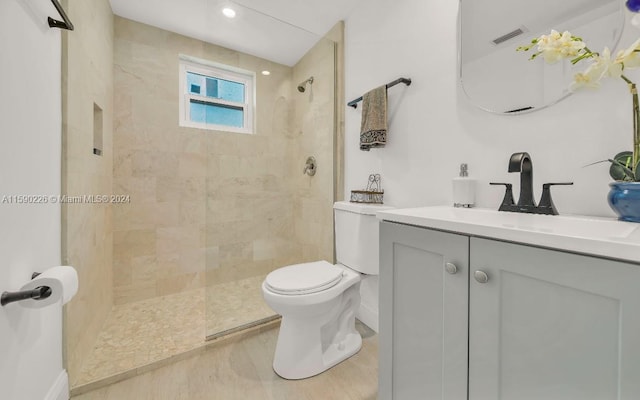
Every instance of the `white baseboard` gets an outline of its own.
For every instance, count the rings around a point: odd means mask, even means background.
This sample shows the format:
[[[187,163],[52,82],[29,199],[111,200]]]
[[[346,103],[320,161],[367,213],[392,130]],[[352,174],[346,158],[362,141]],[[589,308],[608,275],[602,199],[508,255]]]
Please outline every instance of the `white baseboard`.
[[[378,311],[371,308],[364,304],[361,304],[356,314],[356,318],[373,330],[378,333],[378,325],[379,320],[378,315]]]
[[[54,383],[51,387],[44,400],[69,400],[69,386],[68,375],[66,370],[62,370]]]

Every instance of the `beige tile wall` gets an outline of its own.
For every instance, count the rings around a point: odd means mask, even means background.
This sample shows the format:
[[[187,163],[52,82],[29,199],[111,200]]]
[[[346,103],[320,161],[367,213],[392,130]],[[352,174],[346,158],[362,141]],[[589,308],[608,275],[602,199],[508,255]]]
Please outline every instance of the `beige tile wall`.
[[[114,277],[115,303],[119,304],[200,287],[205,284],[205,274],[211,284],[240,279],[261,274],[300,258],[300,248],[294,244],[293,206],[289,160],[295,148],[296,135],[291,134],[288,123],[292,108],[292,68],[121,18],[115,17],[115,109],[114,192],[132,194],[132,204],[114,210]],[[257,72],[257,102],[256,133],[251,135],[178,127],[178,57],[180,53]],[[267,67],[272,74],[266,77],[258,73]]]
[[[302,171],[307,156],[314,156],[317,161],[317,173],[312,177],[299,173],[294,175],[293,184],[294,212],[294,221],[296,240],[302,251],[302,261],[326,260],[334,263],[333,216],[333,204],[336,198],[335,193],[334,180],[336,176],[335,153],[336,138],[334,126],[338,124],[338,116],[336,112],[336,70],[334,62],[338,45],[336,41],[323,38],[293,67],[294,82],[301,82],[313,76],[315,82],[303,93],[295,92],[294,103],[295,111],[289,122],[297,136],[294,146],[292,171]],[[340,22],[329,35],[335,36],[342,31],[343,26]]]
[[[131,194],[132,204],[114,209],[114,300],[120,304],[262,275],[287,264],[320,259],[333,260],[334,147],[335,91],[334,42],[324,38],[293,68],[196,40],[122,18],[115,17],[115,84],[114,193]],[[257,72],[257,99],[256,132],[252,135],[178,127],[178,57],[184,54]],[[322,166],[313,179],[301,174],[305,158],[313,153]],[[317,77],[313,87],[303,95],[296,90],[297,84],[310,75]],[[217,310],[208,308],[206,319],[214,322]],[[341,38],[342,23],[331,31]],[[266,77],[260,74],[264,68],[272,72]],[[208,289],[207,297],[217,296]]]
[[[83,0],[67,0],[63,4],[75,26],[75,32],[63,31],[63,62],[62,75],[63,111],[63,154],[62,193],[71,196],[111,194],[113,172],[113,144],[112,140],[113,122],[113,18],[108,0],[87,1]],[[90,352],[112,305],[112,213],[117,206],[106,204],[93,204],[85,202],[77,204],[62,204],[62,245],[63,263],[76,267],[79,277],[79,292],[66,307],[64,319],[66,364],[72,383],[79,373],[82,363]],[[103,110],[103,156],[93,155],[94,103]]]

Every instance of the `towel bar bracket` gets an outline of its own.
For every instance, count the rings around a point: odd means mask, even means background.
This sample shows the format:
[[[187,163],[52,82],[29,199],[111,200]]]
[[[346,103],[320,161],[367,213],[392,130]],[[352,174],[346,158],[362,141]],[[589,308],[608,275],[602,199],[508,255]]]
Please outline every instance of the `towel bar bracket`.
[[[72,31],[75,29],[72,23],[62,7],[58,1],[59,0],[50,0],[60,15],[63,20],[62,22],[51,17],[48,17],[48,21],[49,27],[54,28],[64,29]]]

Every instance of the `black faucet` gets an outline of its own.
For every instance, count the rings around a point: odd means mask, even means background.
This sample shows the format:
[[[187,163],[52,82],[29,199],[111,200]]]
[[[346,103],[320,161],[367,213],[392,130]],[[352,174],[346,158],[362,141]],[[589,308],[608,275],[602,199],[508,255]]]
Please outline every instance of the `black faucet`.
[[[530,155],[526,151],[512,154],[509,161],[508,172],[520,172],[520,195],[517,204],[514,203],[512,191],[512,185],[508,183],[489,183],[492,185],[504,185],[506,189],[505,195],[499,208],[499,211],[505,211],[540,214],[559,215],[551,198],[550,186],[555,185],[573,185],[573,182],[561,183],[547,183],[543,184],[543,192],[540,205],[536,205],[533,195],[532,163]]]
[[[513,153],[509,160],[508,173],[516,172],[520,172],[520,195],[517,204],[520,207],[537,207],[533,195],[532,164],[530,155],[527,152]]]

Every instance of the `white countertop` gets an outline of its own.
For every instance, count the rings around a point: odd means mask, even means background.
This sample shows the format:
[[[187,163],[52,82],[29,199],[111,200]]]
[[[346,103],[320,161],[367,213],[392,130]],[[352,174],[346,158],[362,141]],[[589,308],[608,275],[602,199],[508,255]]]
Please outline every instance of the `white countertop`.
[[[383,210],[376,214],[378,219],[475,236],[490,238],[610,258],[640,263],[640,223],[624,222],[611,218],[576,216],[556,216],[506,212],[478,208],[468,209],[445,206]]]

